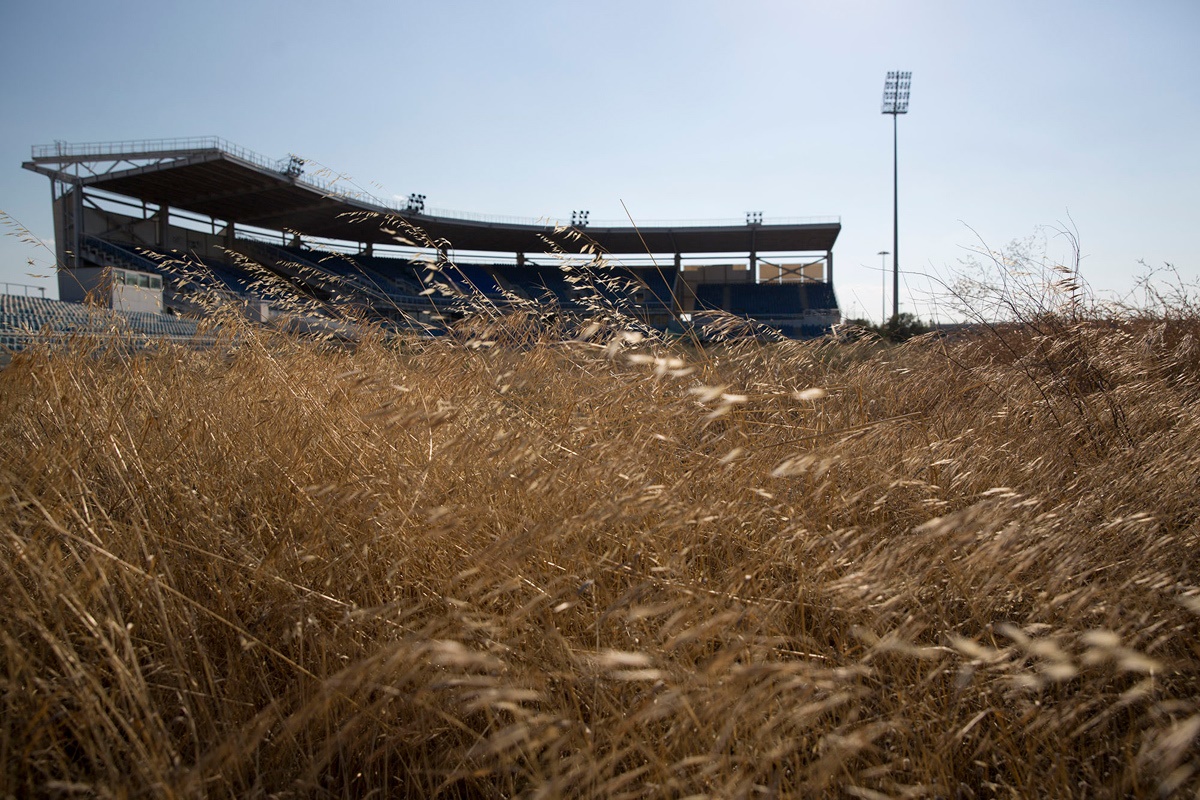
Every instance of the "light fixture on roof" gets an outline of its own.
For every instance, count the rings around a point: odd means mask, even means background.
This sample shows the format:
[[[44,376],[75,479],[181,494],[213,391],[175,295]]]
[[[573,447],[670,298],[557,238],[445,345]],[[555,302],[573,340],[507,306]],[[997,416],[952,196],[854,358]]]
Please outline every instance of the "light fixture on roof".
[[[426,198],[426,194],[411,193],[408,197],[406,207],[407,212],[420,214],[424,212],[425,208]]]
[[[761,225],[763,220],[763,212],[759,211],[754,212],[746,212],[746,225]]]
[[[303,168],[305,163],[304,159],[294,154],[289,154],[287,165],[284,170],[284,174],[289,177],[294,178],[299,177],[303,172]]]
[[[572,211],[571,222],[572,227],[582,228],[587,227],[589,215],[590,212],[586,210],[580,210],[578,211]]]
[[[893,260],[893,317],[898,319],[898,276],[899,272],[898,219],[898,144],[897,117],[901,114],[907,114],[910,94],[912,73],[908,71],[892,71],[887,73],[883,96],[882,113],[893,115],[894,153],[894,217],[893,221],[894,237],[892,256]]]

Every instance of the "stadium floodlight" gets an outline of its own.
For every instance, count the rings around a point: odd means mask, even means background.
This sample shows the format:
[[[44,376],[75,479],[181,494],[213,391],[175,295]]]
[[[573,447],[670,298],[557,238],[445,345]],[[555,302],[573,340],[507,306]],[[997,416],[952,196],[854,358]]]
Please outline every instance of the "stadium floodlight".
[[[305,161],[304,159],[294,154],[289,154],[287,165],[284,170],[284,174],[293,178],[299,177],[303,172]]]
[[[898,277],[899,273],[898,218],[898,138],[897,117],[901,114],[907,114],[910,94],[912,73],[908,71],[889,71],[886,76],[881,113],[893,116],[894,194],[893,198],[894,212],[893,227],[894,231],[893,252],[893,317],[898,318]]]
[[[885,82],[882,110],[882,114],[906,114],[908,110],[912,72],[905,72],[893,71],[888,73]]]
[[[746,225],[758,225],[762,224],[763,218],[763,212],[759,211],[755,212],[746,212]]]
[[[412,193],[408,197],[406,211],[413,213],[424,213],[425,207],[426,195],[422,194]]]
[[[582,228],[587,227],[589,219],[590,212],[586,210],[572,211],[571,223],[572,227]]]

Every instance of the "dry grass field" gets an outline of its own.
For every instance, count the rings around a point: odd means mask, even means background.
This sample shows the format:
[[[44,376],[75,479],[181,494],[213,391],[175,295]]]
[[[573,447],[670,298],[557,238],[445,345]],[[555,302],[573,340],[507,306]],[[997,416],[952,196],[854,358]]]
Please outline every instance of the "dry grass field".
[[[537,334],[512,317],[440,340],[365,341],[352,348],[247,329],[214,349],[119,352],[90,340],[20,353],[0,374],[0,795],[72,797],[1121,797],[1200,796],[1200,318],[1184,314],[1103,322],[1048,318],[953,339],[919,338],[897,347],[871,342],[732,342],[702,349],[600,328],[585,339]]]

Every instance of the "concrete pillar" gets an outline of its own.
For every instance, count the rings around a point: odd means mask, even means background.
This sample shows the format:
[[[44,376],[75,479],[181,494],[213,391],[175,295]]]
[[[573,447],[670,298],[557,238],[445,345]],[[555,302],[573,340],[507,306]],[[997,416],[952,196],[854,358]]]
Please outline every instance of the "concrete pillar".
[[[169,213],[167,204],[159,201],[158,207],[154,215],[154,219],[155,245],[160,248],[165,248],[168,234],[168,221]]]
[[[757,255],[756,228],[752,225],[750,233],[750,252],[749,259],[750,283],[757,283]]]
[[[84,213],[82,184],[76,183],[74,187],[72,204],[74,262],[77,269],[83,266],[81,251],[84,232]]]

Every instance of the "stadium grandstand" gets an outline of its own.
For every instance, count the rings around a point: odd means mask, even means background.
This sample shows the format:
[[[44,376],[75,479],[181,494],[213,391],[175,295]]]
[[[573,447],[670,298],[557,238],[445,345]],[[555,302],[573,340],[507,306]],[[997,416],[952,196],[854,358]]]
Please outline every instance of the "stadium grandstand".
[[[773,220],[749,213],[744,221],[625,224],[590,223],[587,212],[574,212],[570,223],[446,212],[427,208],[424,195],[414,194],[401,204],[381,200],[340,179],[306,173],[306,161],[294,156],[274,161],[215,137],[36,146],[24,167],[51,179],[60,302],[36,298],[6,299],[5,318],[19,316],[26,331],[80,319],[81,311],[62,308],[83,303],[107,309],[134,330],[184,337],[216,297],[233,304],[252,320],[268,323],[300,319],[313,326],[365,320],[432,333],[473,309],[527,306],[585,320],[607,307],[659,330],[701,330],[708,320],[744,316],[794,339],[820,336],[841,319],[833,288],[833,246],[841,227],[837,217]],[[154,327],[147,319],[177,319]]]

